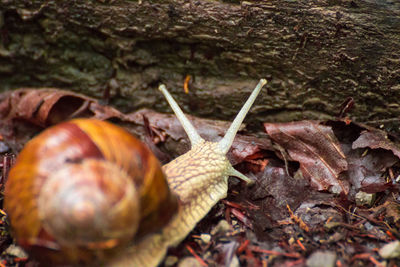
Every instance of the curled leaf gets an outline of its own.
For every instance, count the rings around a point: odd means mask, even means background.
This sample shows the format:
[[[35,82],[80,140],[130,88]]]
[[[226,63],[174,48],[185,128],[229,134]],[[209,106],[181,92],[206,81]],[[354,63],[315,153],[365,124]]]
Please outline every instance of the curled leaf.
[[[342,150],[339,143],[334,134],[331,127],[322,125],[316,122],[308,121],[299,121],[301,122],[283,123],[264,123],[265,130],[274,142],[285,149],[292,160],[299,162],[301,175],[310,181],[312,186],[320,190],[334,189],[335,192],[339,192],[348,193],[348,187],[343,181],[339,179],[339,175],[348,168],[345,155]]]
[[[377,129],[369,128],[368,129],[362,132],[361,133],[358,139],[353,142],[352,147],[353,149],[362,148],[368,147],[373,149],[377,149],[379,148],[391,151],[394,155],[400,158],[400,149],[399,145],[396,144],[390,140],[385,132]]]

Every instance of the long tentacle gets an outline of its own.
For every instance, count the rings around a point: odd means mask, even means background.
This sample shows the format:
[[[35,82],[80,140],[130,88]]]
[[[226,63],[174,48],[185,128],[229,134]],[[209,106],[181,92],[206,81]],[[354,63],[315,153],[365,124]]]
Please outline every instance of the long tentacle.
[[[181,110],[179,106],[170,94],[163,83],[159,87],[159,89],[163,94],[171,107],[176,115],[176,116],[180,122],[188,136],[192,147],[201,142],[204,141],[197,132],[193,125],[191,123],[184,114],[182,110]]]
[[[246,102],[243,106],[238,114],[232,123],[230,127],[221,141],[219,141],[219,147],[221,148],[222,152],[226,154],[230,148],[232,144],[236,134],[240,126],[248,112],[258,95],[262,87],[267,83],[267,79],[261,79],[251,94]]]

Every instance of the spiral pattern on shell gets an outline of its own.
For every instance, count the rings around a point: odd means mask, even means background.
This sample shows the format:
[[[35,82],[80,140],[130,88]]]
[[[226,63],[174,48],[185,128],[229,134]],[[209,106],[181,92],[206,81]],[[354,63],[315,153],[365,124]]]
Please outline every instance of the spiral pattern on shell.
[[[159,229],[167,223],[177,209],[177,198],[170,192],[159,162],[147,147],[124,130],[110,123],[88,119],[77,119],[57,125],[46,130],[29,142],[17,157],[15,166],[11,169],[5,189],[4,207],[8,214],[14,235],[19,244],[34,255],[45,258],[48,263],[82,263],[101,260],[128,243],[132,243],[143,236]]]

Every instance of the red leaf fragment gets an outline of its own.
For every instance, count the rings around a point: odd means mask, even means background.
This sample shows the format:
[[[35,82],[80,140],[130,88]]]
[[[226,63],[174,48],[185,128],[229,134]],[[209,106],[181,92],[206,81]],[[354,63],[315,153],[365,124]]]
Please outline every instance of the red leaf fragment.
[[[253,229],[253,226],[251,220],[243,213],[239,210],[234,208],[231,208],[231,211],[232,215],[233,215],[247,227],[250,229]]]
[[[304,221],[299,217],[294,214],[289,205],[287,205],[287,208],[289,212],[290,216],[291,219],[300,226],[300,228],[307,232],[311,231],[310,230],[306,223],[304,223]]]
[[[327,190],[335,187],[336,192],[348,193],[348,187],[344,182],[339,179],[339,174],[348,168],[346,158],[331,128],[332,127],[320,125],[318,122],[308,121],[299,121],[301,122],[281,123],[264,123],[265,130],[274,142],[278,144],[286,150],[291,159],[300,163],[300,170],[302,175],[311,182],[311,185],[319,190]]]
[[[194,256],[201,266],[205,266],[205,267],[209,265],[194,251],[192,247],[187,244],[186,245],[186,249]]]

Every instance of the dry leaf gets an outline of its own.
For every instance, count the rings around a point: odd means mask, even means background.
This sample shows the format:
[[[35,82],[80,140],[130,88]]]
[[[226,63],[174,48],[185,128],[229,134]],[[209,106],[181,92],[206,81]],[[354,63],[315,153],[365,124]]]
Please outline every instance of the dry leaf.
[[[346,158],[341,148],[339,143],[330,127],[321,125],[317,122],[307,121],[299,121],[301,122],[281,123],[265,123],[264,126],[266,131],[274,142],[278,144],[286,150],[291,159],[300,163],[300,169],[302,176],[310,181],[312,186],[320,190],[326,190],[334,188],[334,192],[342,192],[347,194],[349,189],[346,183],[339,179],[339,174],[347,169],[347,163]]]

